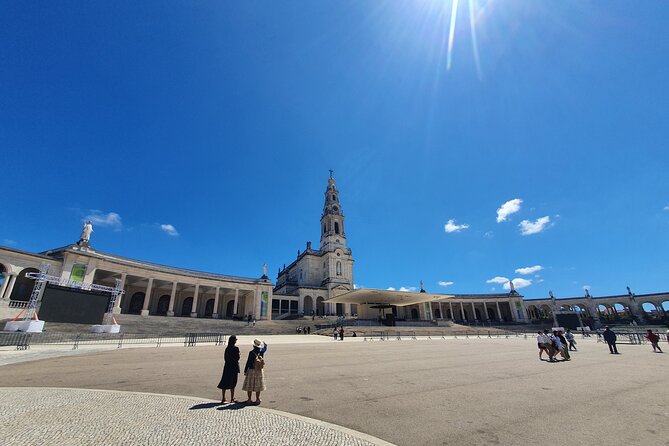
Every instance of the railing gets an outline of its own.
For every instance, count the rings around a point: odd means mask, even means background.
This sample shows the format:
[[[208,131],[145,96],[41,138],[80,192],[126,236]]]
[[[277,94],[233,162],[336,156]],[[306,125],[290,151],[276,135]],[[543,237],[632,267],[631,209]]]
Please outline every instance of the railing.
[[[428,330],[415,331],[405,330],[349,330],[348,337],[351,337],[354,331],[357,337],[363,337],[365,341],[371,341],[378,340],[380,341],[410,339],[414,340],[421,339],[446,339],[446,337],[457,339],[461,338],[465,339],[472,338],[521,338],[526,339],[532,336],[532,333],[513,332],[509,331],[504,332],[487,330],[485,331],[462,331]]]
[[[616,335],[616,343],[621,344],[643,345],[649,343],[645,336],[647,335],[647,331],[615,331]],[[658,335],[660,343],[667,343],[667,337],[666,333],[657,332],[656,335]],[[603,332],[595,333],[598,342],[604,342],[603,336]]]
[[[0,346],[16,346],[17,350],[29,349],[31,345],[72,345],[72,349],[77,349],[81,346],[88,345],[113,345],[117,348],[135,345],[154,345],[158,347],[164,344],[182,344],[187,347],[203,344],[225,345],[228,335],[221,333],[196,333],[166,334],[151,336],[136,336],[124,334],[87,333],[79,334],[57,333],[34,333],[12,332],[10,333],[0,333]]]
[[[8,304],[8,307],[11,308],[26,308],[28,304],[28,302],[26,301],[22,301],[10,300]]]

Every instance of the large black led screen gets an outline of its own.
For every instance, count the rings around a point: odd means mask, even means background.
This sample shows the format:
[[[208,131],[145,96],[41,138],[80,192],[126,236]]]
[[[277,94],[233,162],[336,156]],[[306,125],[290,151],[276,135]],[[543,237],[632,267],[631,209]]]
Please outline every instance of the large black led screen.
[[[580,322],[577,314],[556,314],[556,318],[559,326],[566,328],[564,329],[569,329],[573,330],[580,326]]]
[[[111,297],[109,293],[104,293],[82,290],[80,289],[48,285],[44,292],[38,314],[40,319],[49,322],[60,322],[90,324],[101,324],[103,316],[107,309]]]

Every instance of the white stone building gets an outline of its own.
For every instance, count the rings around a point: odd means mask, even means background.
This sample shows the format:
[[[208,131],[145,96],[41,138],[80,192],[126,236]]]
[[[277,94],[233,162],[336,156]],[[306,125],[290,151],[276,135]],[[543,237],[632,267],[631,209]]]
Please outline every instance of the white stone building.
[[[325,191],[324,206],[320,221],[320,249],[316,250],[312,249],[311,242],[306,242],[306,250],[298,253],[296,260],[279,270],[277,281],[273,293],[272,318],[282,318],[292,315],[351,315],[357,313],[357,306],[349,304],[336,304],[325,302],[330,299],[353,290],[353,259],[351,249],[346,246],[345,219],[334,178],[331,174]]]

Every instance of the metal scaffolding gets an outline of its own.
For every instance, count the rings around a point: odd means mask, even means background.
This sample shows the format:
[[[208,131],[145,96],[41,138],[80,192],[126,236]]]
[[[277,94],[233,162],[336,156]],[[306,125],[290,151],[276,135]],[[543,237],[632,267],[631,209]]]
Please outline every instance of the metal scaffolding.
[[[112,287],[90,283],[79,282],[55,276],[47,275],[51,265],[42,262],[39,273],[27,273],[25,276],[36,281],[34,288],[23,315],[23,320],[30,320],[36,317],[36,305],[43,292],[45,285],[49,283],[59,286],[110,293],[111,297],[109,303],[107,311],[103,316],[102,325],[111,325],[113,321],[113,311],[117,300],[123,293],[120,279],[115,279],[115,287]]]

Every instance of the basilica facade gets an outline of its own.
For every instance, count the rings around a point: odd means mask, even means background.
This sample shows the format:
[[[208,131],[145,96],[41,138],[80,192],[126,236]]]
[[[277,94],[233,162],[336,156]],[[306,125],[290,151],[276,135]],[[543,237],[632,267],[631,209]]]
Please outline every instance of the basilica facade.
[[[351,249],[346,245],[345,218],[334,178],[330,175],[324,195],[324,204],[320,222],[320,249],[313,249],[311,241],[306,243],[306,249],[299,253],[293,262],[279,270],[273,293],[272,316],[276,319],[300,314],[309,315],[353,315],[357,313],[357,304],[328,303],[328,300],[353,290],[353,266],[354,262]]]

